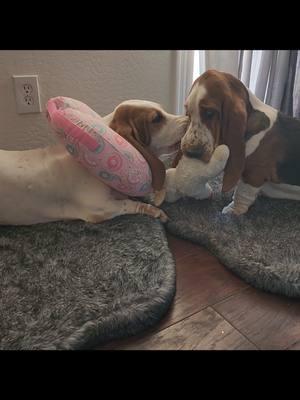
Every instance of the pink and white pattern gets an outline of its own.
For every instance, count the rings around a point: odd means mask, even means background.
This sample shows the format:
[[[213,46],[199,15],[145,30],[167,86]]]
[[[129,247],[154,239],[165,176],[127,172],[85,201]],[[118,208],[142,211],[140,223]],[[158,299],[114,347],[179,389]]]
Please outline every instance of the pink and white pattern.
[[[135,197],[148,195],[152,190],[152,176],[151,171],[147,162],[138,150],[104,123],[101,117],[85,104],[77,100],[61,96],[50,99],[47,103],[47,117],[54,130],[70,154],[92,173],[96,177],[114,189],[127,195]]]

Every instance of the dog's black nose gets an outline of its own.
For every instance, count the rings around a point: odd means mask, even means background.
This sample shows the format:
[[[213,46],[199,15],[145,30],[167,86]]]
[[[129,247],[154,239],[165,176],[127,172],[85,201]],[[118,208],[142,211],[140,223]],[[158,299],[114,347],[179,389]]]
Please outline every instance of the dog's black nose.
[[[201,147],[194,147],[196,148],[192,148],[183,151],[184,153],[187,157],[201,159],[201,158],[203,155],[203,148]]]

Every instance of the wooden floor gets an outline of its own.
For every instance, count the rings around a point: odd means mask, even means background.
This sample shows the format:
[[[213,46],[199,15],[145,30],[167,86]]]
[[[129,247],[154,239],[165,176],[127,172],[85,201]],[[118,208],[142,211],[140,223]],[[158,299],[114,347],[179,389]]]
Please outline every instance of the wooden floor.
[[[229,271],[212,255],[204,248],[187,241],[168,235],[169,244],[176,260],[177,280],[177,290],[173,305],[163,320],[153,329],[142,335],[111,343],[99,348],[103,350],[238,350],[255,350],[262,349],[267,350],[300,349],[300,301],[270,294],[254,289],[235,276]]]

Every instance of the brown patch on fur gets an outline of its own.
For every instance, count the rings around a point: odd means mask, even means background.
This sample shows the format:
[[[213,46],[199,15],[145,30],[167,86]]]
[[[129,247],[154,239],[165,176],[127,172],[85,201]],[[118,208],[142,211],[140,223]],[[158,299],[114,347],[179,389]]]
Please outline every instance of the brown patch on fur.
[[[270,126],[270,121],[266,114],[258,110],[252,109],[248,116],[247,126],[246,137],[247,140],[254,135],[266,129]]]
[[[151,136],[160,128],[164,121],[153,124],[152,121],[157,115],[157,110],[146,107],[137,107],[129,105],[120,105],[115,112],[114,117],[109,126],[112,129],[125,138],[129,142],[144,156],[150,167],[152,175],[152,186],[155,191],[160,191],[163,187],[166,173],[164,164],[153,154],[149,147],[151,143]]]
[[[222,122],[221,129],[221,141],[229,147],[230,151],[230,155],[224,170],[223,184],[222,191],[226,192],[232,190],[234,186],[238,183],[244,169],[245,163],[245,135],[247,120],[247,115],[244,103],[236,98],[235,99],[229,98],[224,101]]]
[[[173,161],[172,160],[171,168],[176,168],[179,162],[183,155],[183,153],[181,149],[180,148],[176,155]]]
[[[247,157],[245,169],[243,173],[243,181],[255,187],[260,187],[266,182],[281,183],[277,173],[277,169],[278,163],[283,162],[286,155],[286,144],[282,137],[278,131],[275,124],[273,128],[268,132],[266,134],[255,151],[251,155]]]

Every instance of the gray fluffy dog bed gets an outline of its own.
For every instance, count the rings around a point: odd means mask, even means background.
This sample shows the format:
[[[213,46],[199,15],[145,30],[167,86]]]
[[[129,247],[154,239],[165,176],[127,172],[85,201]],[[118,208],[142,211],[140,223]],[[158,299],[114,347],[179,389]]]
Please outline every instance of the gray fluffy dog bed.
[[[0,349],[74,349],[91,348],[113,339],[118,339],[141,332],[157,323],[167,311],[173,299],[175,291],[175,264],[168,247],[164,229],[161,223],[147,216],[123,216],[96,226],[76,221],[66,223],[58,222],[27,227],[0,227]]]
[[[167,229],[173,234],[200,244],[204,246],[209,250],[226,266],[233,272],[248,283],[256,287],[267,291],[292,297],[300,297],[300,201],[293,201],[267,198],[260,196],[248,212],[241,216],[222,215],[221,211],[231,200],[232,194],[225,195],[220,192],[221,188],[220,183],[222,178],[217,178],[213,185],[214,192],[212,200],[205,200],[199,201],[186,198],[173,203],[164,203],[162,207],[172,220],[167,225]]]

